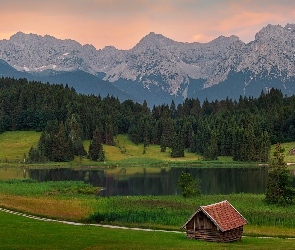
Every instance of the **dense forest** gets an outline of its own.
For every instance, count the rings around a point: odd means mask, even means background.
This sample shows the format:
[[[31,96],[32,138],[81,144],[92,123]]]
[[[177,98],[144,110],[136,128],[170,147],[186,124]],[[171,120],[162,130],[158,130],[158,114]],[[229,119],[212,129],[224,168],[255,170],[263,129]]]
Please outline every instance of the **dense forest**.
[[[93,160],[100,160],[104,158],[102,144],[116,145],[114,138],[118,134],[128,134],[131,140],[137,144],[142,142],[145,148],[152,144],[159,144],[163,153],[168,147],[172,157],[182,157],[185,150],[203,155],[204,159],[214,160],[219,156],[232,156],[235,161],[253,161],[266,162],[269,158],[270,145],[279,142],[295,141],[295,96],[288,97],[283,95],[280,90],[272,89],[267,93],[262,92],[258,98],[246,97],[240,97],[238,101],[229,99],[211,102],[206,100],[202,103],[197,99],[185,99],[183,103],[177,105],[172,101],[170,105],[164,104],[150,109],[145,101],[142,105],[131,100],[120,102],[118,98],[111,96],[103,98],[99,96],[78,94],[74,89],[62,84],[51,85],[33,81],[29,82],[25,79],[1,78],[0,79],[0,133],[7,131],[20,130],[30,130],[43,131],[37,148],[30,151],[30,158],[35,161],[49,160],[58,161],[69,161],[75,156],[87,156],[82,140],[92,140],[88,156]]]

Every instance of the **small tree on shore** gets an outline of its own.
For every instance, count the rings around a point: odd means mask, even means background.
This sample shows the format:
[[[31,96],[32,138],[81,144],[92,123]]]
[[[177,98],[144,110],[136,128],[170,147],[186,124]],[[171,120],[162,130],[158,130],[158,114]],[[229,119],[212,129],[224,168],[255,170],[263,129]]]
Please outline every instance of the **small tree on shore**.
[[[295,195],[295,190],[292,186],[292,179],[286,163],[284,161],[284,156],[282,152],[281,144],[277,143],[273,158],[271,162],[269,172],[267,186],[265,195],[267,196],[265,198],[268,203],[287,204],[291,204]]]
[[[186,173],[182,171],[182,172],[177,182],[178,186],[182,189],[182,195],[185,197],[195,197],[199,195],[201,195],[200,188],[200,181],[198,177],[197,179],[197,175],[195,179],[188,173]]]

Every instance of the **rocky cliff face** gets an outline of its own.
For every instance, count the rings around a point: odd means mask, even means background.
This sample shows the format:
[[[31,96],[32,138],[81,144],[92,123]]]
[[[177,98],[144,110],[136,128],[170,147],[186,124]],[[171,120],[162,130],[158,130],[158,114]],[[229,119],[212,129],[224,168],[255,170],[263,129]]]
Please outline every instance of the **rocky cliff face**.
[[[247,44],[243,43],[237,36],[226,37],[222,36],[206,44],[196,43],[183,43],[177,42],[158,34],[151,33],[144,37],[131,50],[119,50],[110,46],[98,51],[91,45],[82,45],[72,40],[60,40],[48,35],[40,36],[33,34],[26,34],[19,32],[7,40],[0,41],[0,59],[2,59],[18,70],[36,73],[48,70],[59,71],[73,71],[78,69],[94,75],[103,74],[104,80],[111,82],[116,82],[121,79],[137,82],[147,89],[155,86],[173,96],[181,96],[186,97],[189,85],[194,80],[203,79],[203,88],[208,88],[226,81],[231,73],[248,73],[244,80],[245,89],[253,80],[261,78],[268,79],[280,79],[284,88],[284,83],[295,76],[295,24],[289,24],[284,27],[277,25],[268,25],[256,34],[255,40]]]

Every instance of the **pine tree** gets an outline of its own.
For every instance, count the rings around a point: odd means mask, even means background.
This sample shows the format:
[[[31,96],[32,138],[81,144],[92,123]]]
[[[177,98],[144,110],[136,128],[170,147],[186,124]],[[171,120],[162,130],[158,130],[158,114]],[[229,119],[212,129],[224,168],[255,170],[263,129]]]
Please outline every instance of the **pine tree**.
[[[284,156],[282,153],[282,149],[280,143],[277,143],[273,158],[271,162],[268,179],[266,191],[265,195],[267,196],[265,198],[268,203],[284,204],[288,204],[292,203],[293,199],[295,196],[295,190],[292,186],[292,179],[290,173],[284,160]]]
[[[191,139],[190,143],[189,150],[191,153],[196,153],[196,137],[194,131],[192,131]]]
[[[170,147],[172,146],[174,131],[175,133],[174,127],[174,123],[173,121],[169,116],[168,119],[166,114],[165,116],[162,120],[163,129],[162,131],[161,142],[160,142],[162,147],[163,144],[163,147]]]
[[[36,149],[33,147],[32,146],[28,154],[29,160],[29,162],[36,163],[42,163],[47,161],[45,160],[47,160],[45,156],[41,154],[40,150]]]
[[[218,153],[217,136],[217,132],[215,131],[213,131],[211,137],[209,144],[208,144],[204,153],[204,159],[207,160],[217,160],[218,158]]]
[[[258,160],[262,162],[268,162],[269,160],[269,156],[271,145],[269,136],[266,130],[261,134],[260,139],[260,145],[259,158]]]
[[[181,135],[179,134],[174,133],[173,141],[171,149],[171,157],[175,158],[178,157],[184,157],[184,145],[183,140]]]
[[[92,140],[89,147],[89,156],[90,160],[95,161],[104,161],[105,159],[105,157],[103,147],[101,143],[101,139],[100,132],[98,128],[97,126],[94,132]]]
[[[73,147],[69,138],[66,134],[64,125],[62,122],[59,127],[59,131],[58,133],[54,135],[53,142],[52,155],[53,159],[51,159],[51,160],[59,162],[74,160],[74,156]]]
[[[165,139],[164,135],[162,135],[160,140],[160,144],[161,152],[166,152],[166,144],[167,146],[166,137]]]
[[[114,132],[117,130],[117,126],[115,118],[111,115],[107,115],[105,125],[105,143],[109,145],[114,145],[113,137],[118,133]]]
[[[73,146],[74,155],[79,156],[86,156],[87,154],[85,148],[84,150],[83,142],[81,138],[82,132],[82,125],[77,121],[80,120],[79,116],[77,115],[72,114],[67,120],[66,125],[66,130],[67,130],[69,134],[69,138]]]

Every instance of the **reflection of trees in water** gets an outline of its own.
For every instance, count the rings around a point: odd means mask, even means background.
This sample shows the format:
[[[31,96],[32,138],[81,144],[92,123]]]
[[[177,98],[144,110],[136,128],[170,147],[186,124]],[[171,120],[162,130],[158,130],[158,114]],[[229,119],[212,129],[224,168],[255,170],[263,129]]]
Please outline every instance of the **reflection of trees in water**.
[[[84,181],[85,183],[89,183],[93,185],[94,186],[99,186],[99,187],[103,186],[103,182],[105,178],[105,171],[103,170],[93,170],[89,169],[85,170],[78,170],[63,168],[59,168],[55,169],[29,169],[27,170],[29,177],[36,180],[40,182],[47,181]]]
[[[291,170],[292,181],[292,185],[295,189],[295,170]]]
[[[212,194],[249,193],[264,193],[267,179],[267,168],[216,168],[208,167],[196,168],[174,167],[169,168],[165,167],[158,171],[154,171],[150,168],[143,168],[141,172],[128,174],[128,169],[122,168],[116,173],[108,174],[108,170],[86,169],[79,170],[67,169],[28,169],[26,176],[41,181],[57,181],[68,180],[83,181],[94,186],[105,187],[108,189],[102,191],[101,195],[109,196],[116,195],[173,195],[182,193],[177,186],[177,181],[182,171],[189,173],[195,178],[196,174],[201,181],[201,194]],[[295,185],[293,177],[293,186]]]
[[[201,182],[201,194],[219,194],[242,193],[240,192],[249,193],[264,193],[266,185],[267,179],[267,168],[212,168],[210,167],[206,168],[171,168],[172,175],[173,177],[173,181],[177,180],[181,174],[182,171],[188,173],[193,177],[197,176]]]
[[[126,174],[126,169],[125,168],[121,168],[119,171],[120,174]]]

